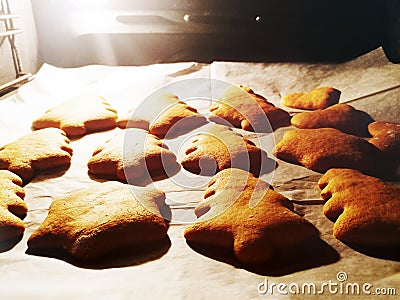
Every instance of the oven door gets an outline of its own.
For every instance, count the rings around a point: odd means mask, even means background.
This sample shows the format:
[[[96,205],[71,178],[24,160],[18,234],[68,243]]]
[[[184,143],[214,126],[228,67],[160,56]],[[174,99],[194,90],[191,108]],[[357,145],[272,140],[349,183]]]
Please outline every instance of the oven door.
[[[381,45],[384,22],[385,1],[369,0],[337,0],[333,5],[331,1],[311,0],[294,1],[289,0],[242,1],[234,0],[213,1],[195,0],[130,0],[33,0],[33,6],[42,57],[46,62],[59,66],[68,67],[88,64],[139,65],[161,62],[190,61],[209,62],[215,60],[258,61],[312,61],[349,59],[371,50]]]

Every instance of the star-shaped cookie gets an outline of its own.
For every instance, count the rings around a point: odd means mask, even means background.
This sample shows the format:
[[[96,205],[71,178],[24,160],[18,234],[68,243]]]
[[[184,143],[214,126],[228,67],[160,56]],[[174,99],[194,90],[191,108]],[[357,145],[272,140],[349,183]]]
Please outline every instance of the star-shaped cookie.
[[[196,208],[195,212],[199,221],[187,227],[184,234],[188,242],[202,244],[215,248],[223,248],[233,251],[237,260],[246,264],[258,264],[272,262],[282,249],[296,246],[319,236],[319,232],[310,222],[293,212],[293,204],[282,195],[272,190],[267,183],[257,179],[251,173],[238,169],[225,169],[212,178],[204,195],[204,199]]]
[[[290,125],[290,117],[287,112],[275,106],[262,96],[255,93],[252,89],[241,86],[234,86],[229,88],[228,88],[224,95],[218,101],[211,105],[209,109],[211,113],[208,120],[218,123],[225,124],[229,123],[231,127],[241,128],[248,131],[259,132],[268,132],[279,127]]]
[[[307,93],[295,93],[286,95],[282,99],[282,104],[286,106],[299,109],[310,110],[323,109],[338,103],[341,93],[340,91],[334,88],[330,87],[321,87],[313,90]]]
[[[88,169],[91,174],[114,180],[115,179],[125,182],[134,182],[148,179],[152,176],[163,171],[168,172],[177,166],[176,157],[160,139],[144,130],[135,128],[131,128],[122,131],[94,151],[92,158],[88,161]]]
[[[28,209],[26,204],[24,201],[25,193],[22,187],[22,180],[16,175],[6,170],[0,170],[0,242],[7,241],[22,235],[24,233],[25,227],[21,219],[22,219],[26,216]]]
[[[70,141],[62,130],[55,128],[46,128],[28,134],[0,148],[0,169],[7,169],[21,177],[24,183],[26,183],[32,179],[34,175],[44,170],[49,169],[69,166],[71,160],[72,150],[69,144]]]
[[[83,95],[67,100],[56,106],[50,109],[43,115],[34,121],[32,125],[35,129],[41,129],[51,127],[60,128],[70,137],[82,136],[88,133],[111,129],[116,127],[117,117],[117,113],[102,97],[91,94]]]
[[[266,154],[263,150],[257,147],[254,143],[235,132],[229,127],[217,124],[208,124],[202,128],[202,131],[195,137],[191,141],[189,145],[185,150],[185,155],[181,161],[182,166],[187,170],[195,174],[212,175],[224,169],[232,167],[247,170],[257,175],[261,171],[263,160]]]
[[[328,128],[335,128],[343,132],[359,136],[368,136],[368,124],[374,121],[367,113],[353,108],[353,107],[347,104],[337,104],[324,109],[299,113],[295,115],[291,118],[291,123],[294,127],[305,129]]]
[[[285,133],[282,140],[276,145],[275,150],[276,156],[281,159],[288,162],[302,165],[307,168],[319,172],[325,172],[331,168],[349,168],[356,169],[369,174],[382,174],[384,166],[384,160],[379,150],[362,138],[347,134],[333,128],[321,128],[319,129],[299,129],[291,130]]]
[[[186,132],[203,125],[206,123],[206,118],[197,112],[197,110],[179,99],[176,95],[170,94],[155,94],[145,99],[136,109],[132,110],[125,117],[118,119],[118,126],[122,128],[140,128],[148,131],[152,134],[162,138]]]
[[[323,211],[326,217],[335,222],[333,230],[333,235],[342,241],[361,245],[372,246],[400,246],[400,186],[394,186],[386,183],[377,178],[365,175],[356,170],[346,169],[331,169],[322,176],[318,182],[319,187],[322,189],[321,196],[326,201]]]
[[[165,209],[165,196],[163,192],[152,188],[143,188],[131,186],[117,182],[104,182],[90,188],[78,190],[60,198],[54,200],[50,206],[48,215],[38,229],[28,239],[28,249],[35,254],[47,253],[52,250],[62,251],[81,261],[87,261],[103,257],[108,254],[126,247],[135,247],[162,240],[167,237],[167,225],[160,212]]]

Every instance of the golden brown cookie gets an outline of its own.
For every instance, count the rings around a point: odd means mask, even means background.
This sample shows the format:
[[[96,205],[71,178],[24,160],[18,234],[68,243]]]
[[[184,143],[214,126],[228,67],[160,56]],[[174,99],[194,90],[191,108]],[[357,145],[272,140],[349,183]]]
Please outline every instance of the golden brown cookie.
[[[246,264],[256,264],[272,262],[279,254],[281,250],[296,246],[319,235],[318,231],[310,222],[296,214],[292,203],[282,195],[270,189],[268,184],[262,181],[245,171],[237,169],[225,169],[212,178],[204,195],[204,199],[196,208],[195,212],[199,221],[187,227],[184,234],[187,241],[194,243],[204,244],[210,247],[226,248],[233,251],[237,260]]]
[[[369,141],[384,153],[390,156],[395,156],[400,157],[400,123],[394,123],[377,121],[368,125],[368,129],[370,133],[373,137]]]
[[[32,125],[35,129],[39,129],[51,127],[60,128],[70,137],[82,136],[90,132],[95,132],[114,128],[116,127],[117,115],[116,111],[101,97],[96,95],[82,95],[66,101],[48,110],[45,114],[34,121]]]
[[[326,202],[323,210],[326,217],[335,222],[333,230],[333,235],[342,241],[357,244],[371,246],[400,246],[400,187],[389,185],[379,179],[365,175],[358,171],[349,169],[331,169],[322,176],[318,182],[319,187],[322,189],[321,196]]]
[[[26,216],[28,209],[26,204],[24,201],[25,193],[22,187],[22,180],[16,175],[6,170],[0,170],[0,242],[7,241],[20,236],[24,233],[25,227],[21,219],[22,219]]]
[[[291,123],[294,127],[305,129],[328,128],[335,128],[343,132],[359,136],[368,136],[368,124],[374,121],[367,113],[355,109],[351,106],[346,104],[337,104],[325,109],[299,113],[295,115],[291,118]]]
[[[105,182],[90,188],[78,190],[60,198],[54,200],[50,206],[48,215],[38,229],[29,237],[28,244],[29,250],[37,254],[43,252],[47,253],[52,250],[62,251],[81,261],[86,261],[103,257],[108,254],[125,247],[134,247],[162,240],[167,237],[167,227],[166,223],[161,215],[160,210],[165,209],[165,196],[163,192],[152,188],[142,188],[131,186],[117,182]]]
[[[158,172],[163,170],[167,171],[172,167],[176,167],[176,157],[160,139],[144,130],[140,129],[132,128],[120,132],[115,136],[104,144],[95,150],[92,157],[88,163],[89,173],[113,180],[116,179],[125,182],[146,179]]]
[[[291,130],[285,133],[283,139],[276,145],[275,152],[277,157],[288,162],[302,165],[307,168],[319,172],[325,172],[331,168],[347,168],[356,169],[369,174],[376,174],[381,171],[383,158],[379,150],[362,138],[347,134],[332,128],[322,128],[318,129],[299,129]]]
[[[287,112],[275,106],[262,96],[255,93],[252,89],[241,86],[228,88],[223,97],[209,107],[210,113],[209,120],[217,123],[224,124],[229,123],[229,126],[240,128],[248,131],[261,132],[267,132],[273,129],[284,126],[288,126],[290,122],[290,117]]]
[[[189,171],[196,174],[209,175],[213,175],[219,171],[232,167],[247,170],[257,175],[260,171],[264,152],[251,141],[247,139],[235,132],[229,127],[217,124],[207,124],[204,128],[197,136],[192,139],[189,145],[185,150],[185,155],[181,161],[182,166]]]
[[[26,183],[31,180],[34,175],[43,170],[55,168],[68,167],[71,161],[72,149],[69,144],[69,140],[65,135],[64,131],[56,128],[47,128],[45,129],[39,130],[26,135],[0,148],[0,169],[7,169],[21,177],[24,183]]]
[[[338,90],[331,87],[321,87],[313,90],[308,93],[295,93],[287,95],[282,98],[282,104],[286,106],[299,109],[310,110],[323,109],[338,103],[340,96],[341,92]]]
[[[179,100],[178,96],[171,94],[164,94],[160,95],[154,95],[145,99],[138,108],[129,112],[128,115],[118,120],[118,126],[121,128],[140,128],[146,130],[155,135],[161,138],[183,132],[187,132],[206,123],[206,118],[198,113],[196,109]]]

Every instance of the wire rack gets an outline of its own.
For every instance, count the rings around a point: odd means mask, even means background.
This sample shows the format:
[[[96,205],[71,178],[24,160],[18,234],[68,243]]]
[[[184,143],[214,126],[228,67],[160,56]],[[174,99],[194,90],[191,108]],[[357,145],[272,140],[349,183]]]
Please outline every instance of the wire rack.
[[[15,19],[21,17],[18,15],[12,14],[8,0],[0,0],[0,22],[3,22],[4,26],[2,27],[5,29],[0,29],[0,47],[6,39],[8,41],[11,49],[11,53],[13,64],[15,70],[16,78],[13,80],[5,84],[0,86],[0,96],[13,90],[32,79],[32,75],[23,71],[21,60],[18,48],[16,44],[16,35],[21,34],[22,30],[15,27]]]

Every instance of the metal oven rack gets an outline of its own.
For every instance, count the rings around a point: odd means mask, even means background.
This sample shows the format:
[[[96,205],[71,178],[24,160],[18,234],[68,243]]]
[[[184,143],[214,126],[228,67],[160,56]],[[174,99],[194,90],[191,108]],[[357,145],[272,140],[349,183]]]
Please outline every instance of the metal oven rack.
[[[4,30],[0,30],[0,46],[2,45],[5,39],[7,39],[10,45],[11,49],[11,54],[16,75],[16,79],[13,80],[5,84],[0,86],[0,96],[15,89],[16,88],[32,79],[32,74],[24,72],[22,66],[20,55],[16,43],[16,35],[22,33],[21,29],[15,27],[14,19],[21,17],[15,14],[12,14],[8,0],[0,0],[0,22],[3,22],[4,26]]]

